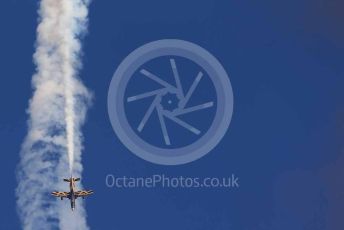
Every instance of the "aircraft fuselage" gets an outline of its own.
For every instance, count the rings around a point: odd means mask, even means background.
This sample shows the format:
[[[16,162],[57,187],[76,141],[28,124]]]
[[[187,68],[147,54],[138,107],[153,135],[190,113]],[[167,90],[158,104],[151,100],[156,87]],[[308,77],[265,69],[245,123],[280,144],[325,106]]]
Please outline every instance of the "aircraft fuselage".
[[[75,188],[75,180],[74,178],[70,178],[69,181],[70,186],[69,186],[70,188],[69,197],[72,211],[76,210],[75,209],[75,203],[76,197],[74,192]]]

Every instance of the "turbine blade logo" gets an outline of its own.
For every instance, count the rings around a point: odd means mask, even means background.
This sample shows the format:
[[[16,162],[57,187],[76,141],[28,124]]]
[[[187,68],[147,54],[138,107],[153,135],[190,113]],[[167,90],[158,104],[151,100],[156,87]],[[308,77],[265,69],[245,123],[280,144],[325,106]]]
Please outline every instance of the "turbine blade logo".
[[[167,165],[175,165],[189,163],[202,157],[211,151],[220,141],[224,136],[229,127],[233,111],[233,93],[228,74],[218,60],[205,49],[191,42],[174,39],[167,39],[150,42],[136,49],[124,59],[117,69],[111,82],[108,95],[108,109],[110,120],[115,132],[124,145],[132,152],[143,159],[153,163]]]
[[[163,89],[155,90],[138,95],[132,96],[127,99],[128,102],[132,102],[137,100],[144,99],[147,97],[155,96],[155,98],[142,119],[137,129],[141,133],[153,111],[157,110],[160,125],[163,135],[165,144],[169,146],[171,143],[167,128],[165,122],[166,117],[183,128],[197,135],[201,135],[201,131],[178,117],[178,116],[195,112],[209,108],[214,107],[214,102],[212,101],[186,108],[188,102],[192,96],[203,76],[203,72],[201,70],[197,75],[185,96],[183,89],[175,59],[170,59],[171,69],[172,67],[176,87],[168,83],[146,69],[142,69],[140,73],[164,87]]]

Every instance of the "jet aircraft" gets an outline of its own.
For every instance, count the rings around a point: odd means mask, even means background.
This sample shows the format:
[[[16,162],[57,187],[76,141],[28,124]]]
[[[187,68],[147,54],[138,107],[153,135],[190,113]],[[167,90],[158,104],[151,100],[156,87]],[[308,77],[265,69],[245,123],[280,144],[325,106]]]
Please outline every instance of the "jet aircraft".
[[[84,199],[85,197],[90,195],[94,193],[92,190],[85,190],[77,191],[76,189],[75,182],[80,181],[80,178],[75,178],[71,177],[70,179],[62,179],[66,182],[69,182],[70,191],[68,192],[62,192],[56,191],[51,193],[53,196],[61,198],[62,201],[64,198],[68,198],[70,201],[72,211],[76,210],[75,209],[75,200],[80,197]]]

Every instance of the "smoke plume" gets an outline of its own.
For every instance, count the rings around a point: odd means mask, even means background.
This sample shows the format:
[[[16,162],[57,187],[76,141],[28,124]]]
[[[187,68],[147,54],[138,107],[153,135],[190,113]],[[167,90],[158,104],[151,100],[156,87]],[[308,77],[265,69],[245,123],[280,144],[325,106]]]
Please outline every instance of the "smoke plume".
[[[80,58],[81,46],[80,39],[86,31],[88,7],[88,1],[82,0],[41,0],[39,11],[39,24],[37,30],[37,41],[34,59],[37,68],[32,80],[32,84],[34,92],[28,110],[29,117],[28,126],[28,134],[22,146],[21,157],[17,172],[18,186],[16,191],[18,212],[22,222],[23,229],[42,229],[46,230],[51,229],[81,230],[88,229],[85,210],[82,202],[78,200],[76,210],[72,213],[66,200],[61,201],[49,196],[53,190],[68,191],[68,185],[61,179],[69,176],[79,177],[82,172],[81,156],[82,148],[82,138],[81,127],[85,120],[86,112],[91,96],[77,76],[80,65]],[[82,189],[80,183],[78,189]]]

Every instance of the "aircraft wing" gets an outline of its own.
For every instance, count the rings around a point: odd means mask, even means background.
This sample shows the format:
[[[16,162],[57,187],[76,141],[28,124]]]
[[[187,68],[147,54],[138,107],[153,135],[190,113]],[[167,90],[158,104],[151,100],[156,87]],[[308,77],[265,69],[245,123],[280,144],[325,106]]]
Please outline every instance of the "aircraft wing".
[[[94,193],[92,190],[85,191],[83,190],[81,191],[76,191],[75,193],[76,197],[82,197],[83,198],[90,195]]]
[[[68,192],[61,192],[55,191],[57,192],[53,192],[50,194],[56,197],[64,198],[68,198],[68,194],[69,196]]]

